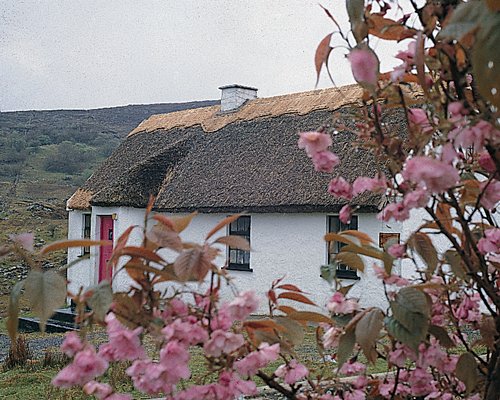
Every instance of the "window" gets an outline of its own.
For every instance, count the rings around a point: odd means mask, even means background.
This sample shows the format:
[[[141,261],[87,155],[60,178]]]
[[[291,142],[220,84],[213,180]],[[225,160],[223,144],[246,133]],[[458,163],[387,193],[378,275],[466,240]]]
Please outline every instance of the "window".
[[[352,216],[349,224],[345,224],[340,221],[338,216],[328,216],[328,231],[336,233],[346,230],[358,230],[358,216]],[[358,279],[356,271],[343,264],[337,264],[336,276],[339,278]],[[328,254],[328,265],[333,261],[334,256],[340,252],[340,250],[345,244],[337,242],[332,242],[329,247]]]
[[[245,271],[253,271],[250,267],[250,252],[242,250],[229,247],[228,268],[229,269]],[[237,220],[232,222],[229,226],[229,235],[233,235],[240,236],[244,237],[250,243],[250,228],[251,220],[250,216],[240,216]]]
[[[83,214],[83,239],[90,239],[91,237],[91,214]],[[90,254],[90,247],[83,247],[82,250],[82,255],[85,255]]]

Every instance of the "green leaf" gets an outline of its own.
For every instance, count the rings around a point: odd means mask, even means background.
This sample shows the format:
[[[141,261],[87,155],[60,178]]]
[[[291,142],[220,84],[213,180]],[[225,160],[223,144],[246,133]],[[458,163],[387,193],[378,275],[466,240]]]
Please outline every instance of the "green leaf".
[[[472,63],[474,78],[480,94],[498,108],[500,108],[500,53],[498,50],[498,44],[500,40],[500,13],[487,12],[483,19],[481,20],[480,29],[476,37],[478,45],[474,46],[472,50]]]
[[[44,332],[47,319],[52,316],[55,310],[63,304],[66,298],[66,281],[61,275],[54,271],[42,272],[33,270],[28,273],[25,283],[25,293],[29,300],[32,309],[35,314],[40,320],[40,330]]]
[[[394,301],[391,302],[391,309],[393,314],[393,318],[398,324],[393,326],[395,334],[398,334],[417,348],[420,341],[425,339],[428,331],[429,322],[430,308],[426,295],[416,288],[409,287],[405,287],[398,292]],[[407,332],[402,332],[399,326],[400,325]]]
[[[339,370],[348,359],[352,354],[355,344],[356,338],[354,330],[350,329],[345,332],[339,339],[339,343],[337,351],[337,358],[338,364],[337,366]]]
[[[446,329],[442,327],[434,325],[430,325],[428,330],[430,334],[432,334],[440,343],[443,347],[447,348],[451,348],[457,346],[449,336]]]
[[[24,280],[23,280],[16,283],[12,289],[9,299],[8,311],[7,328],[11,342],[14,346],[17,340],[18,318],[19,316],[19,301],[24,284]]]
[[[393,317],[386,317],[384,320],[387,331],[391,336],[410,347],[415,351],[418,351],[418,347],[420,343],[420,338],[416,336],[411,332],[409,331]]]
[[[461,355],[456,365],[455,374],[459,380],[460,380],[465,384],[467,392],[470,393],[475,387],[477,385],[479,376],[478,375],[477,364],[474,356],[468,352]]]
[[[112,289],[110,284],[107,280],[103,280],[97,285],[87,290],[86,293],[91,293],[91,295],[87,302],[90,307],[94,312],[94,314],[98,320],[103,321],[105,316],[109,309],[113,300],[113,296]]]
[[[336,275],[336,269],[334,265],[328,264],[330,265],[322,265],[320,268],[320,274],[321,278],[325,280],[329,283],[331,284],[333,281]]]
[[[384,314],[380,309],[374,308],[365,314],[356,325],[355,332],[356,341],[358,342],[367,358],[370,362],[375,363],[377,356],[375,349],[375,343],[378,338],[383,325]]]
[[[281,330],[280,329],[280,333],[291,346],[297,346],[303,343],[305,335],[304,332],[304,328],[296,321],[286,317],[276,316],[273,320],[279,325],[285,329]]]
[[[427,234],[419,232],[415,232],[410,238],[407,243],[410,248],[412,249],[421,257],[428,267],[428,272],[433,273],[437,267],[438,263],[438,257],[437,252],[431,240]]]
[[[478,28],[484,16],[486,10],[481,2],[477,1],[472,1],[470,2],[461,4],[456,7],[449,21],[443,29],[438,34],[437,38],[443,40],[456,40],[460,41],[462,39],[468,34]]]
[[[365,12],[364,4],[364,0],[346,0],[346,6],[352,31],[357,43],[359,43],[365,39],[368,33],[368,26],[364,19],[364,10]]]
[[[465,280],[469,279],[463,266],[461,257],[456,250],[449,249],[445,252],[444,257],[445,261],[450,267],[452,272],[459,278]]]

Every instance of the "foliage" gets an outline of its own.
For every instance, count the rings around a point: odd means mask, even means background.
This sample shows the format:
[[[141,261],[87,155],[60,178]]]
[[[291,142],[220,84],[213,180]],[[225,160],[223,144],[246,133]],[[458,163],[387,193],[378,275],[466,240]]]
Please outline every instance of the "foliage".
[[[365,272],[370,267],[383,284],[389,308],[363,308],[331,270],[322,271],[336,289],[327,304],[328,313],[320,311],[300,288],[278,278],[267,291],[268,317],[257,319],[247,318],[257,310],[259,300],[253,292],[238,293],[228,273],[213,263],[224,245],[248,249],[248,244],[236,238],[216,235],[240,215],[227,217],[208,232],[203,243],[185,242],[181,234],[195,214],[173,219],[162,215],[151,216],[154,198],[147,207],[141,246],[127,244],[134,227],[128,228],[116,242],[110,265],[117,273],[127,273],[135,283],[128,291],[114,293],[110,311],[103,319],[110,340],[97,349],[86,340],[86,332],[105,315],[110,303],[108,284],[70,294],[79,312],[80,334],[69,333],[60,349],[73,360],[52,380],[54,385],[64,388],[79,386],[99,399],[131,399],[101,379],[110,366],[126,361],[132,364],[126,371],[138,391],[178,399],[227,399],[256,394],[255,376],[289,399],[351,400],[369,398],[402,399],[496,399],[500,390],[500,295],[498,281],[500,265],[500,231],[495,215],[500,196],[500,170],[497,54],[490,38],[497,38],[500,11],[494,2],[488,0],[427,2],[409,11],[381,0],[346,0],[351,30],[345,34],[331,12],[325,9],[336,30],[320,42],[315,59],[318,75],[333,53],[332,38],[342,39],[355,78],[365,90],[359,109],[353,146],[368,148],[383,166],[375,177],[359,177],[352,183],[340,176],[333,177],[327,192],[346,201],[338,217],[346,224],[356,210],[356,197],[366,191],[385,196],[389,200],[379,214],[379,220],[407,222],[411,215],[426,215],[426,220],[401,243],[391,243],[379,250],[365,233],[353,231],[326,234],[325,241],[344,243],[334,261]],[[320,173],[333,173],[341,158],[329,151],[333,138],[323,129],[301,133],[298,143]],[[391,41],[408,40],[408,49],[395,55],[403,63],[388,73],[381,73],[377,54],[372,44],[373,37]],[[325,367],[314,371],[302,363],[296,349],[304,340],[307,325],[316,327],[318,353]],[[37,255],[31,256],[32,237],[19,235],[3,248],[3,253],[14,251],[37,270]],[[191,374],[189,359],[195,349],[203,354],[207,374],[185,385]],[[390,374],[371,377],[361,359],[362,354],[371,365],[383,359]],[[408,134],[402,136],[387,116],[396,109],[405,115]],[[396,261],[413,266],[416,273],[410,280],[393,273]],[[479,332],[479,341],[488,350],[480,355],[465,333],[471,328]],[[82,246],[79,241],[53,244],[40,251],[40,256],[63,247]],[[148,354],[142,341],[149,334],[159,346],[155,355]],[[225,285],[235,292],[234,300],[223,302],[218,295]],[[13,292],[10,318],[15,319],[19,292]],[[444,253],[435,248],[437,239],[447,244]],[[280,365],[270,372],[265,368],[279,360]],[[157,284],[169,282],[168,289],[161,291]],[[335,368],[328,361],[336,358]]]

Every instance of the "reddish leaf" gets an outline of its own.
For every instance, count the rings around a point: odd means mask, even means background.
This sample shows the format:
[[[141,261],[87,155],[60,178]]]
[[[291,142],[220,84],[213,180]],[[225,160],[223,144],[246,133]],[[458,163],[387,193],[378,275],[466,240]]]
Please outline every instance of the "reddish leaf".
[[[175,230],[175,225],[171,218],[168,217],[160,214],[156,215],[152,218],[154,219],[162,224],[166,227],[172,230]]]
[[[126,244],[133,229],[139,226],[135,225],[131,225],[133,226],[128,227],[117,240],[116,242],[115,251],[118,250],[122,249]]]
[[[173,230],[167,229],[164,225],[158,224],[153,227],[146,235],[148,239],[153,242],[160,247],[164,248],[168,248],[174,250],[178,252],[182,251],[183,245],[181,240],[177,232]]]
[[[330,33],[322,39],[318,46],[316,50],[315,57],[315,65],[317,74],[317,78],[316,85],[318,84],[321,70],[323,65],[328,69],[328,59],[332,49],[330,45],[332,34]]]
[[[280,289],[292,291],[303,293],[304,293],[301,289],[296,286],[292,284],[285,284],[277,286],[278,289]]]
[[[120,257],[124,255],[134,257],[139,257],[149,261],[152,261],[157,263],[161,263],[164,261],[158,254],[146,249],[141,247],[131,246],[127,246],[122,249],[119,253]]]
[[[205,253],[201,248],[191,248],[193,249],[184,250],[177,258],[174,263],[174,271],[181,281],[187,281],[191,279],[195,279],[199,281],[203,280],[211,267],[211,264],[209,259]]]
[[[269,299],[272,303],[276,304],[277,300],[275,291],[271,289],[272,290],[269,290],[267,294]]]
[[[198,213],[195,211],[188,215],[184,216],[179,216],[171,217],[171,221],[173,224],[174,230],[179,233],[180,233],[185,230],[192,220]]]
[[[242,325],[246,328],[257,330],[274,330],[281,331],[285,330],[285,328],[274,321],[270,319],[260,319],[262,320],[257,320],[245,321]]]
[[[372,238],[367,234],[366,233],[354,230],[347,230],[341,232],[341,235],[348,236],[352,236],[360,240],[360,243],[364,245],[367,244],[372,244],[373,242]]]
[[[232,248],[238,249],[246,251],[250,251],[250,245],[249,243],[244,237],[240,236],[232,235],[228,235],[230,236],[225,236],[221,237],[214,241],[214,243],[219,243],[224,244]]]
[[[298,311],[294,308],[289,306],[282,306],[284,305],[277,307],[277,309],[283,312],[288,315],[289,314],[297,312]]]
[[[281,298],[288,299],[292,300],[306,304],[313,305],[317,305],[305,296],[301,294],[292,292],[284,292],[280,294],[279,293],[278,298]]]
[[[42,254],[44,254],[55,251],[69,248],[74,247],[78,247],[101,246],[105,246],[112,245],[112,241],[104,240],[96,241],[94,240],[82,239],[80,240],[69,240],[57,241],[50,244],[42,248],[40,252]]]
[[[404,39],[413,37],[417,32],[416,30],[407,27],[401,23],[384,17],[381,14],[375,13],[368,16],[368,21],[369,33],[375,36],[385,40],[391,40],[400,41]]]
[[[212,230],[210,230],[205,239],[206,240],[207,240],[217,232],[224,227],[237,220],[242,214],[240,213],[241,214],[237,214],[229,216],[220,221]]]
[[[151,195],[150,195],[146,209],[146,216],[150,214],[154,205],[155,200],[155,196]]]
[[[332,319],[328,317],[318,313],[314,312],[300,311],[296,311],[296,312],[288,314],[288,317],[295,320],[300,321],[306,321],[319,323],[323,323],[332,324],[334,323]]]
[[[414,57],[417,72],[417,76],[418,82],[425,92],[427,92],[427,86],[425,77],[424,52],[425,51],[424,46],[424,42],[425,38],[421,31],[418,31],[415,49],[415,59]]]
[[[324,10],[327,15],[333,22],[335,24],[339,31],[341,31],[341,30],[340,26],[336,20],[330,12],[329,10],[324,7],[320,4],[320,7]]]

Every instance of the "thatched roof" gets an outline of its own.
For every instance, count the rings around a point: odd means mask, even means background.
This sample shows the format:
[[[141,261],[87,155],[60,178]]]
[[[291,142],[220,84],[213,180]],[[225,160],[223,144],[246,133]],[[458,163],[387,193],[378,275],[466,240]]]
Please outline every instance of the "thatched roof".
[[[315,172],[304,151],[297,148],[298,132],[330,125],[333,117],[341,119],[344,124],[353,126],[352,115],[357,109],[356,103],[362,92],[356,85],[342,88],[316,91],[249,101],[236,112],[219,114],[216,106],[152,116],[137,127],[110,157],[68,201],[68,207],[74,209],[87,208],[91,205],[145,207],[150,194],[157,196],[155,208],[162,211],[181,212],[196,210],[203,212],[235,212],[239,211],[260,212],[335,212],[345,203],[330,196],[326,191],[331,175]],[[342,162],[335,172],[352,180],[359,175],[373,176],[377,168],[371,156],[363,151],[354,151],[351,144],[355,136],[345,131],[334,135],[333,151],[339,155]],[[365,211],[374,211],[379,200],[376,196],[360,195],[354,201]],[[404,126],[401,113],[395,113],[390,118],[395,125]]]

